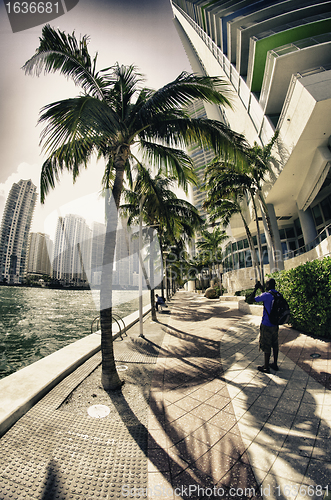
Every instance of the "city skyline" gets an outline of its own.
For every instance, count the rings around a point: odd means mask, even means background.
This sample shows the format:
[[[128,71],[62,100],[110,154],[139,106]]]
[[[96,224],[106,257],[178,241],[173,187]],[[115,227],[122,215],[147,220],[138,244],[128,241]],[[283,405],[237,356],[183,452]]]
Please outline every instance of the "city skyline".
[[[152,88],[158,88],[176,78],[181,71],[191,71],[187,58],[173,23],[171,7],[169,0],[159,0],[154,2],[151,10],[149,1],[135,2],[101,1],[81,0],[76,7],[50,24],[69,33],[75,31],[77,36],[86,34],[90,36],[89,50],[92,55],[98,51],[99,69],[119,62],[123,64],[135,64],[140,72],[146,76],[146,85]],[[25,76],[21,68],[32,55],[38,46],[42,25],[17,33],[12,34],[4,5],[0,4],[0,53],[7,70],[0,76],[1,143],[0,152],[0,217],[3,210],[6,197],[12,184],[20,179],[32,179],[39,194],[39,181],[41,166],[45,157],[39,145],[41,126],[37,124],[41,107],[56,100],[76,96],[80,90],[60,75],[51,75],[36,77]],[[83,172],[74,185],[69,174],[64,173],[54,191],[49,193],[44,206],[40,206],[40,196],[38,199],[32,228],[33,232],[43,232],[51,235],[55,230],[54,219],[76,210],[71,205],[81,205],[78,212],[84,217],[84,207],[93,202],[84,203],[84,197],[94,198],[96,216],[93,219],[103,222],[103,204],[97,201],[100,192],[103,169],[102,161],[98,163],[93,159],[89,168]],[[44,224],[53,219],[52,231]]]

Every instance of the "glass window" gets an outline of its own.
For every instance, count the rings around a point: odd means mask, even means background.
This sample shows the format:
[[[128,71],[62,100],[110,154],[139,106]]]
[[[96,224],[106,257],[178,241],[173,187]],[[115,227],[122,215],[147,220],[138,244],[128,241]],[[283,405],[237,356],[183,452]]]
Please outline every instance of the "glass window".
[[[248,240],[246,239],[243,240],[244,248],[249,248]]]
[[[323,241],[327,236],[325,229],[320,235],[320,241]]]
[[[234,264],[234,268],[237,269],[238,269],[239,265],[239,262],[238,253],[235,253],[233,256]]]
[[[261,243],[262,245],[266,243],[266,238],[264,233],[263,233],[259,236],[261,236]]]
[[[328,197],[321,202],[321,206],[325,221],[327,221],[331,219],[331,201],[330,197]]]
[[[285,242],[281,242],[282,250],[283,255],[286,255],[287,251],[287,243]]]
[[[294,220],[294,224],[296,231],[297,236],[301,236],[302,234],[302,230],[300,220],[299,218],[298,218]]]
[[[238,250],[242,250],[243,248],[243,240],[239,240],[241,241],[238,241]]]
[[[257,237],[255,236],[253,236],[253,241],[255,247],[257,244]]]
[[[237,243],[235,242],[236,243],[232,243],[232,250],[233,252],[237,250]]]
[[[283,240],[281,239],[286,239],[286,236],[285,231],[286,230],[282,229],[280,230],[279,231],[280,239]]]
[[[269,262],[268,255],[267,246],[263,246],[262,249],[263,260],[263,264],[268,264]]]
[[[252,259],[250,250],[246,250],[245,253],[245,257],[246,267],[252,267]]]
[[[323,224],[323,218],[320,209],[319,205],[317,205],[312,208],[312,211],[315,222],[315,225],[318,226],[322,224]]]
[[[288,238],[295,238],[295,234],[293,226],[292,228],[286,228],[285,230],[287,239]]]
[[[239,267],[242,268],[240,269],[245,268],[245,252],[239,252]]]
[[[294,250],[297,248],[297,244],[296,241],[291,240],[293,241],[288,241],[289,248],[290,250]]]

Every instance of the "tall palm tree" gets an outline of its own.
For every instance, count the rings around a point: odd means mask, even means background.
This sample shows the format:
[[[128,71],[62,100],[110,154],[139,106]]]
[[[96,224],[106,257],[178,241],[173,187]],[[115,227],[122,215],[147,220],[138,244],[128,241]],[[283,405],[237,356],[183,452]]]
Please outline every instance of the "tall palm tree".
[[[266,176],[270,171],[270,165],[272,158],[272,149],[277,140],[280,132],[277,129],[270,141],[264,147],[260,146],[255,142],[252,148],[249,148],[246,152],[249,166],[248,169],[248,174],[252,180],[252,196],[253,194],[253,190],[259,202],[261,212],[265,219],[268,233],[270,238],[271,246],[274,262],[276,264],[278,259],[277,258],[275,238],[272,226],[266,201],[265,201],[262,188],[262,184],[265,180]]]
[[[126,203],[120,205],[120,210],[124,215],[128,217],[128,225],[138,224],[140,216],[147,227],[152,229],[148,231],[150,239],[150,249],[153,249],[154,229],[157,231],[161,252],[162,253],[166,241],[170,241],[172,245],[178,245],[179,236],[192,238],[194,231],[201,227],[203,220],[200,216],[196,208],[187,201],[178,198],[174,192],[174,188],[177,182],[176,178],[170,177],[165,177],[160,169],[154,177],[150,170],[140,165],[136,166],[138,171],[133,190],[124,190],[123,192]],[[151,250],[150,255],[150,288],[151,298],[152,318],[156,321],[153,272],[153,253]]]
[[[257,253],[256,252],[253,237],[250,230],[241,207],[236,198],[232,196],[232,199],[225,199],[219,200],[217,205],[211,214],[211,220],[222,220],[224,227],[228,226],[233,215],[239,214],[242,220],[245,230],[249,247],[251,259],[255,277],[255,281],[259,280],[260,282],[264,284],[264,280],[263,263],[258,261]]]
[[[254,269],[258,269],[259,277],[259,281],[264,284],[264,276],[262,256],[262,251],[259,222],[255,200],[255,189],[254,182],[249,174],[243,171],[238,171],[235,165],[220,160],[216,160],[207,167],[205,176],[207,180],[206,184],[207,196],[204,205],[207,210],[212,214],[214,220],[222,215],[222,219],[229,224],[230,220],[229,216],[239,213],[243,222],[247,236],[251,254]],[[258,248],[260,257],[260,265],[258,265],[258,261],[252,236],[244,216],[241,205],[247,194],[251,195],[252,202],[255,216]]]
[[[260,229],[258,219],[258,202],[260,210],[264,217],[266,222],[266,226],[265,230],[269,238],[272,255],[275,263],[277,254],[274,235],[268,211],[267,205],[264,199],[262,188],[262,184],[270,170],[270,163],[272,159],[271,152],[280,132],[276,131],[274,135],[267,145],[262,147],[255,142],[252,148],[245,143],[241,141],[241,152],[240,161],[233,161],[233,159],[221,156],[213,161],[206,169],[206,189],[208,192],[208,198],[206,202],[206,207],[212,208],[212,204],[217,205],[217,199],[222,204],[224,199],[239,200],[243,200],[245,196],[251,199],[256,223],[257,240],[260,259],[259,274],[261,283],[264,283],[263,259],[261,241]],[[241,209],[235,213],[240,213],[245,227],[246,233],[248,235],[246,222]],[[256,253],[254,247],[250,248],[253,261],[256,259]]]
[[[193,142],[201,146],[212,147],[218,151],[223,147],[225,151],[233,150],[232,142],[235,136],[223,123],[203,119],[192,119],[181,109],[199,98],[220,105],[230,105],[224,82],[219,78],[200,77],[182,72],[174,81],[155,91],[143,86],[143,79],[134,66],[122,66],[118,64],[97,71],[97,54],[93,59],[88,52],[88,37],[84,36],[78,40],[74,33],[70,35],[45,24],[37,51],[25,64],[23,68],[27,74],[40,76],[42,70],[46,73],[57,72],[73,80],[82,92],[76,97],[55,102],[44,106],[39,122],[46,124],[41,139],[47,158],[42,167],[40,186],[42,203],[50,189],[54,188],[64,168],[71,172],[75,181],[82,169],[86,168],[91,157],[95,153],[106,162],[103,183],[105,189],[106,235],[100,301],[102,366],[102,384],[106,390],[116,389],[122,384],[117,373],[114,360],[111,324],[112,270],[115,249],[118,212],[125,174],[130,178],[130,165],[134,158],[134,147],[139,145],[147,163],[161,167],[169,174],[177,177],[184,188],[193,177],[192,161],[182,149]]]
[[[223,230],[219,227],[214,227],[212,233],[207,230],[202,230],[201,233],[203,240],[197,242],[197,246],[200,251],[207,252],[211,262],[214,269],[216,263],[218,271],[217,274],[218,279],[220,278],[219,267],[220,263],[222,260],[222,255],[221,246],[223,242],[229,238],[225,230]]]

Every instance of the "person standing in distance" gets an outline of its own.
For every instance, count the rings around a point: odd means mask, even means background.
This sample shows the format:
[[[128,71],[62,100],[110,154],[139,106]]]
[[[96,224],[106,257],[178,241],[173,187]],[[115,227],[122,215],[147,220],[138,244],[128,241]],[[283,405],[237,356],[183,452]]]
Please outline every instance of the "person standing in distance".
[[[270,367],[277,372],[279,369],[277,364],[279,348],[278,343],[278,336],[279,326],[275,325],[270,322],[269,316],[274,298],[272,294],[267,292],[271,291],[276,293],[275,286],[275,280],[272,278],[265,283],[265,292],[263,285],[259,282],[256,283],[254,290],[249,299],[249,303],[258,302],[263,302],[264,307],[262,319],[260,326],[259,348],[264,352],[264,366],[257,366],[258,370],[264,373],[270,373]],[[271,349],[273,352],[274,363],[270,364],[269,363],[271,355]],[[255,298],[255,295],[258,289],[261,289],[263,293]]]

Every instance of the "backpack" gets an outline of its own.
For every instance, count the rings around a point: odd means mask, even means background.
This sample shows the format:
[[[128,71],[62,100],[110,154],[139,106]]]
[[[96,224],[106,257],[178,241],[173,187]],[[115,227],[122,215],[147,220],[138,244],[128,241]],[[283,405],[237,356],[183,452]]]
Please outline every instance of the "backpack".
[[[270,314],[266,311],[268,315],[270,322],[275,325],[281,325],[289,322],[290,316],[290,312],[288,303],[285,299],[279,292],[274,292],[270,291],[267,293],[271,293],[274,298],[271,309]]]

